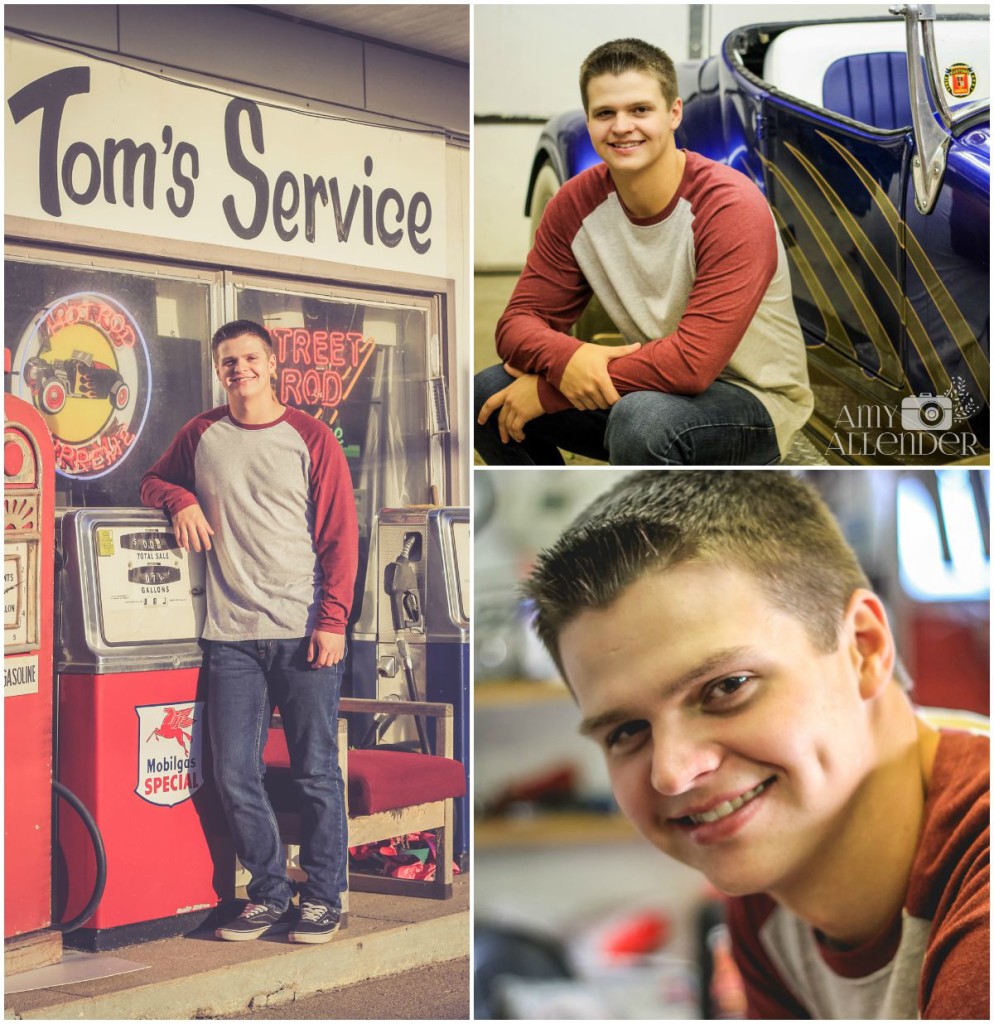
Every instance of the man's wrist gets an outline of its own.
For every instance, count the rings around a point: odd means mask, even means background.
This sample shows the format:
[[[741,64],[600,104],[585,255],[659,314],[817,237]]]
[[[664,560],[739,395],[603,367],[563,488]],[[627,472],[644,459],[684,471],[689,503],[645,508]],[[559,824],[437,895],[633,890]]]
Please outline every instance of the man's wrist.
[[[538,398],[544,413],[549,414],[572,408],[571,404],[560,391],[551,384],[544,377],[538,376]]]

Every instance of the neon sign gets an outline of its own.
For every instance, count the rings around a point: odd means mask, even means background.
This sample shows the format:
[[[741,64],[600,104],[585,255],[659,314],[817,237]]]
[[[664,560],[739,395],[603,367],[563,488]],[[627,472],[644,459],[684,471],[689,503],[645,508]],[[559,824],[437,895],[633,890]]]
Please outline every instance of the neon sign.
[[[12,387],[14,393],[35,405],[43,415],[54,439],[57,473],[80,479],[93,479],[111,472],[131,453],[148,416],[151,391],[151,370],[147,347],[135,318],[118,301],[92,291],[62,296],[36,316],[22,337],[15,362],[18,369]]]
[[[274,327],[269,329],[274,341],[279,369],[277,391],[280,402],[294,406],[334,410],[346,401],[376,348],[375,340],[354,331],[347,332]]]

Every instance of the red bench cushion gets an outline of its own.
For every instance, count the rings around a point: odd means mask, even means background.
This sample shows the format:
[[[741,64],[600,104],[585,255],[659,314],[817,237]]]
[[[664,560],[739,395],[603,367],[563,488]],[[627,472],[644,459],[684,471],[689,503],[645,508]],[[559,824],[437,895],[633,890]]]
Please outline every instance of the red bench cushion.
[[[466,772],[459,761],[442,757],[402,751],[370,749],[348,751],[348,791],[350,815],[360,816],[466,795]],[[277,811],[289,810],[284,803],[294,804],[291,794],[293,788],[289,778],[290,761],[283,730],[270,729],[263,759],[267,766],[267,789]]]
[[[365,815],[466,795],[465,772],[461,763],[444,757],[399,751],[370,749],[366,750],[349,750],[348,755],[348,780],[350,815]]]

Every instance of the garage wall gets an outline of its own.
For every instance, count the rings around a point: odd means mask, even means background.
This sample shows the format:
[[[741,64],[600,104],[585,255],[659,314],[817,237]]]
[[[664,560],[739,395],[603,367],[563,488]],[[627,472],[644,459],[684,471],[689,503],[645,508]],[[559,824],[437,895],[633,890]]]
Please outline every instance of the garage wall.
[[[469,129],[469,70],[451,62],[256,12],[235,5],[36,5],[6,4],[4,10],[5,26],[178,68],[342,106],[466,134]],[[371,16],[369,36],[375,36],[375,18]]]
[[[579,65],[592,48],[609,39],[637,36],[658,43],[677,62],[690,59],[691,5],[612,6],[592,5],[475,5],[474,91],[475,219],[474,261],[477,272],[519,270],[527,254],[530,230],[524,214],[525,193],[534,150],[544,120],[556,113],[581,106],[577,82]],[[704,55],[715,52],[730,29],[754,22],[804,20],[822,17],[887,16],[887,4],[824,5],[795,3],[746,6],[733,4],[699,5]],[[941,5],[946,12],[987,13],[987,5]]]

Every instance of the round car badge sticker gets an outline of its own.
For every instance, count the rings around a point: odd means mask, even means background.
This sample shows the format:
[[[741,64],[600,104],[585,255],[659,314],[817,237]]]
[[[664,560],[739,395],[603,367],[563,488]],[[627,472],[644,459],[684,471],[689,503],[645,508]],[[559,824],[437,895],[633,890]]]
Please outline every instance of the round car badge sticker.
[[[969,97],[974,91],[977,83],[977,77],[972,67],[968,64],[961,62],[952,65],[945,70],[944,77],[944,88],[953,96],[959,98]]]
[[[62,296],[37,315],[22,336],[15,365],[17,371],[12,386],[13,392],[31,403],[42,413],[55,441],[56,469],[60,474],[78,479],[93,479],[111,473],[131,452],[147,419],[151,390],[151,367],[146,343],[134,317],[116,300],[92,291]]]

